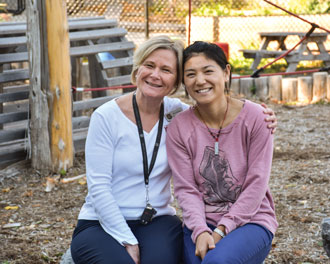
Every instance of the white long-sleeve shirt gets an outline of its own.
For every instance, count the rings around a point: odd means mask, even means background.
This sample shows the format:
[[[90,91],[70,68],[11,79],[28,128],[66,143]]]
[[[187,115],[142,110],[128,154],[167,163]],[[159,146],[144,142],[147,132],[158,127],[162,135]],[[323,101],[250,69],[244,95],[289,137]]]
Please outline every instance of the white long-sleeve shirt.
[[[78,218],[89,220],[98,220],[105,231],[120,243],[137,244],[138,242],[125,221],[139,219],[146,205],[146,192],[144,180],[142,152],[136,124],[127,118],[113,99],[99,107],[92,115],[89,127],[85,150],[87,183],[88,187],[88,193]],[[153,169],[149,177],[149,197],[151,205],[158,211],[156,216],[165,215],[175,215],[175,210],[170,204],[172,200],[170,185],[171,172],[168,164],[165,143],[166,133],[164,127],[168,125],[168,120],[164,117],[163,131],[157,158]],[[150,164],[158,129],[158,122],[149,133],[144,132],[148,160]],[[189,107],[178,99],[164,97],[164,109],[165,115],[170,112],[179,109],[185,110]]]

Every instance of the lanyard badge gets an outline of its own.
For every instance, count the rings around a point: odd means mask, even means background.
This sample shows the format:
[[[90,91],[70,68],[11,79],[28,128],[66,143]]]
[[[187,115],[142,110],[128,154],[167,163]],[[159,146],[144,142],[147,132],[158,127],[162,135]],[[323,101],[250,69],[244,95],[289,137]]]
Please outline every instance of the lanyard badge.
[[[160,143],[162,132],[163,127],[164,107],[163,102],[161,105],[159,116],[158,131],[151,161],[149,168],[148,167],[148,161],[146,148],[142,124],[138,107],[136,100],[136,94],[134,93],[132,98],[133,108],[139,135],[143,160],[144,179],[146,190],[146,206],[140,219],[142,224],[146,225],[151,222],[153,217],[157,212],[152,206],[149,202],[149,176],[152,170],[155,163]]]

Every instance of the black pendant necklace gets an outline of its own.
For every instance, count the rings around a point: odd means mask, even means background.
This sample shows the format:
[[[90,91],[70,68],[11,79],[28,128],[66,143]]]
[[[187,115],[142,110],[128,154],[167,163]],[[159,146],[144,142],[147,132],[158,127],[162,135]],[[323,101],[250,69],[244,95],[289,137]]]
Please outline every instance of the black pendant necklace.
[[[221,133],[221,132],[224,122],[225,121],[229,106],[229,103],[227,99],[227,104],[226,109],[223,120],[222,120],[221,124],[217,133],[212,132],[208,126],[207,125],[198,109],[198,107],[195,107],[202,121],[206,127],[209,133],[215,141],[214,146],[214,151],[215,155],[218,155],[219,153],[219,140]]]

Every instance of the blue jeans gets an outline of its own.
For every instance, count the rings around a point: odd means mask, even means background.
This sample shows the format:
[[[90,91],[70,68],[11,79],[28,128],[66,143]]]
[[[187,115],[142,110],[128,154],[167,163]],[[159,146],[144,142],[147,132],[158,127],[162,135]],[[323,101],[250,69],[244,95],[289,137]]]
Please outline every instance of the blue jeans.
[[[126,221],[137,239],[139,243],[140,257],[141,264],[179,264],[182,258],[182,246],[183,242],[182,229],[182,223],[177,216],[172,216],[167,215],[154,218],[150,224],[141,226],[140,221]],[[100,264],[134,264],[134,262],[127,252],[125,248],[121,245],[112,237],[104,231],[98,221],[88,220],[79,220],[73,235],[71,246],[71,253],[75,264],[80,264],[84,263],[89,264],[95,263]]]
[[[217,243],[215,249],[209,250],[202,262],[200,257],[195,256],[195,245],[191,238],[192,231],[185,226],[184,229],[184,264],[235,264],[258,264],[263,263],[271,248],[273,235],[269,230],[260,225],[250,223],[236,229],[231,232]],[[213,230],[215,227],[211,225],[207,225]]]

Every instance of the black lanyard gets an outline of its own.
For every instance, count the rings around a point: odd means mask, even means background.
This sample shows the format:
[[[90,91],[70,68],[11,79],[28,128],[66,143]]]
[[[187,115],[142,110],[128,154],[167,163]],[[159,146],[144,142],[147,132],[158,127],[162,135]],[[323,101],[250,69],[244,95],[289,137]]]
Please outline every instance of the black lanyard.
[[[160,143],[162,132],[163,127],[164,107],[163,102],[161,105],[159,116],[158,132],[157,135],[156,140],[153,151],[152,159],[150,165],[149,169],[148,166],[148,161],[146,148],[143,129],[139,111],[138,106],[136,100],[136,96],[134,92],[133,97],[133,99],[132,97],[134,113],[138,130],[140,140],[143,159],[144,180],[147,190],[147,203],[149,199],[148,194],[148,192],[149,176],[152,170],[155,163]]]

